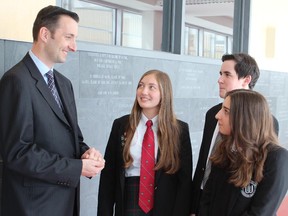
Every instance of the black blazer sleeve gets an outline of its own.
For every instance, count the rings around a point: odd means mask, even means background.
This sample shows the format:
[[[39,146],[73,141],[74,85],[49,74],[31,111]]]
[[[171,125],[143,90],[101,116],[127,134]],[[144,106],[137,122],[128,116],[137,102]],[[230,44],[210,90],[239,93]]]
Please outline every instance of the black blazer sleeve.
[[[190,194],[192,182],[193,159],[192,161],[192,150],[189,132],[189,128],[187,123],[182,122],[181,125],[182,125],[181,142],[180,140],[181,146],[180,158],[181,160],[181,167],[178,174],[178,179],[179,181],[177,185],[177,192],[173,216],[185,215],[189,215],[190,211],[191,197],[191,192]]]

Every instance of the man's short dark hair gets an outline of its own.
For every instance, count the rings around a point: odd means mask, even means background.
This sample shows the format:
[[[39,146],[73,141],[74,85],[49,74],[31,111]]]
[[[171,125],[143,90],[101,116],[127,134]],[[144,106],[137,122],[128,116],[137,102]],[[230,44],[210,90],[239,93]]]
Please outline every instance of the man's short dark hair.
[[[42,27],[45,27],[51,31],[52,33],[53,34],[57,26],[60,16],[65,15],[70,17],[76,21],[78,24],[79,20],[79,16],[76,13],[57,6],[54,6],[50,5],[44,8],[39,11],[36,18],[34,22],[32,33],[33,33],[33,41],[37,41],[39,32]]]

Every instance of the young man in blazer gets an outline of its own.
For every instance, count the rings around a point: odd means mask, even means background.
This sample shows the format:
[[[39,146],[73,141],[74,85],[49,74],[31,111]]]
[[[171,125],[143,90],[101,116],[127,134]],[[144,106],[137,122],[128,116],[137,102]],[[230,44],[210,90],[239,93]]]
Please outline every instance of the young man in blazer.
[[[227,54],[222,56],[222,63],[220,71],[220,76],[218,80],[219,88],[219,97],[224,98],[227,92],[236,89],[253,89],[260,75],[260,71],[256,62],[250,55],[242,53],[238,53],[236,54]],[[219,129],[215,126],[217,126],[217,120],[214,116],[218,113],[222,106],[222,102],[221,104],[216,105],[208,110],[205,117],[205,121],[203,135],[199,153],[198,161],[193,178],[192,189],[192,206],[191,215],[193,216],[198,215],[199,208],[202,191],[204,186],[203,181],[207,163],[216,139]],[[279,129],[278,122],[274,117],[274,127],[277,135]]]
[[[33,26],[33,43],[32,48],[21,61],[4,74],[0,83],[0,149],[3,160],[3,177],[1,215],[6,216],[10,215],[25,216],[74,216],[79,215],[79,194],[80,176],[92,177],[99,173],[104,167],[104,161],[100,153],[93,148],[89,148],[83,141],[83,137],[78,125],[74,95],[71,82],[65,77],[53,68],[55,63],[64,63],[68,52],[76,50],[76,40],[79,18],[77,14],[55,6],[48,6],[39,11]],[[52,80],[46,73],[52,70]]]

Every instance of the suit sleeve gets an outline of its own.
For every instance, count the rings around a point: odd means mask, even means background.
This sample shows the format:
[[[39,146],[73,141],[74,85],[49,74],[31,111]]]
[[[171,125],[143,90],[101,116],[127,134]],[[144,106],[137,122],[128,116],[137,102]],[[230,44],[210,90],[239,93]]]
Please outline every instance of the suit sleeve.
[[[35,127],[34,122],[34,116],[35,114],[33,104],[38,102],[35,100],[32,104],[31,85],[26,83],[32,82],[28,78],[22,75],[14,75],[25,71],[18,70],[15,74],[4,75],[1,80],[0,85],[0,101],[1,105],[0,110],[0,138],[0,148],[4,163],[6,168],[16,173],[31,179],[37,179],[37,181],[55,184],[62,182],[64,186],[75,187],[78,185],[82,168],[82,164],[80,160],[70,158],[62,157],[58,154],[51,151],[47,151],[40,143],[35,143],[34,134],[39,128]]]
[[[264,170],[264,176],[263,180],[259,183],[254,196],[251,204],[247,212],[244,213],[243,216],[255,215],[264,216],[268,216],[275,215],[282,201],[286,194],[288,187],[288,175],[287,171],[288,163],[288,151],[285,149],[280,147],[276,150],[273,150],[269,153],[265,163]]]
[[[75,100],[73,87],[70,81],[69,81],[71,89],[73,100],[73,106],[71,106],[75,108],[74,113],[76,114],[75,118],[75,122],[77,122],[77,128],[75,129],[77,132],[77,136],[79,145],[80,153],[80,159],[82,155],[90,148],[84,141],[83,135],[81,130],[78,124],[78,119],[77,115],[76,104]]]
[[[113,216],[113,210],[115,202],[116,190],[116,172],[118,172],[118,170],[116,170],[116,156],[117,158],[116,151],[117,139],[118,135],[117,131],[119,131],[119,127],[116,120],[113,123],[112,129],[109,138],[109,139],[106,147],[104,159],[105,157],[105,167],[101,172],[99,187],[98,200],[98,208],[97,215],[100,216]]]
[[[181,163],[181,167],[178,174],[178,185],[175,206],[173,215],[175,216],[184,215],[189,215],[190,211],[191,199],[191,195],[192,173],[192,150],[189,132],[188,125],[187,123],[182,123],[181,145],[181,151],[180,149],[181,155],[180,154]]]

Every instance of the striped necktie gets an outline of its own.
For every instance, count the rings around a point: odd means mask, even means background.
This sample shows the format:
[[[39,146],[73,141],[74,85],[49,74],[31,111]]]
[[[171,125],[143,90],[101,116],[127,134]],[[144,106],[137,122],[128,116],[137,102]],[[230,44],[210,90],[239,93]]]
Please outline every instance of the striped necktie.
[[[149,119],[146,123],[147,128],[145,133],[144,136],[142,145],[141,162],[140,174],[139,195],[139,205],[142,210],[146,213],[147,213],[153,208],[154,200],[154,181],[155,173],[154,169],[155,163],[155,155],[154,138],[154,134],[152,128],[153,122]]]
[[[48,82],[49,83],[47,83],[50,90],[56,102],[61,110],[62,110],[62,104],[58,93],[55,85],[54,79],[54,75],[52,70],[49,70],[46,74],[46,75]]]

